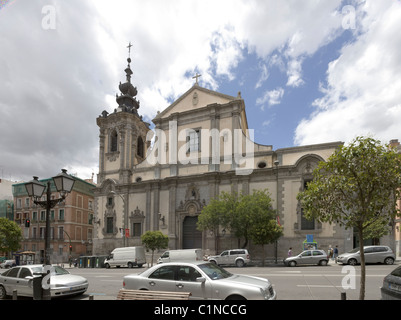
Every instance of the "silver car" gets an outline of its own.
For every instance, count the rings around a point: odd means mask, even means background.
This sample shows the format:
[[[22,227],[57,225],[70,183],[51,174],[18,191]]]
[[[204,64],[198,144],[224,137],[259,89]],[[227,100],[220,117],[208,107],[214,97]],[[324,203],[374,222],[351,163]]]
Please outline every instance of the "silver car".
[[[232,250],[227,250],[223,251],[220,255],[214,256],[209,256],[208,261],[212,262],[218,265],[234,265],[238,267],[242,267],[249,263],[250,261],[250,257],[249,252],[245,249],[230,249]]]
[[[235,300],[276,300],[276,293],[269,280],[252,276],[232,274],[213,263],[204,262],[175,262],[156,265],[139,274],[126,275],[123,279],[123,285],[125,289],[160,291],[185,292],[191,292],[191,299]]]
[[[289,257],[288,258],[284,260],[284,265],[294,267],[298,265],[313,265],[313,264],[317,265],[326,266],[328,263],[328,257],[325,251],[323,250],[306,250],[295,256]]]
[[[381,288],[381,292],[382,300],[401,300],[401,266],[394,270],[388,275],[383,279],[383,284]]]
[[[27,265],[25,266],[20,266],[14,267],[4,272],[0,276],[0,298],[3,299],[7,296],[13,294],[13,290],[17,290],[17,295],[22,296],[33,297],[33,279],[37,273],[43,273],[43,265]],[[88,289],[88,281],[83,277],[71,274],[65,269],[58,266],[54,266],[51,268],[50,285],[50,289],[51,297],[82,294]]]
[[[395,255],[391,249],[387,246],[365,246],[364,249],[365,263],[384,263],[388,265],[392,265],[395,260]],[[355,248],[347,253],[339,255],[336,260],[338,263],[347,264],[353,265],[360,264],[361,261],[359,248]]]
[[[4,262],[0,264],[0,268],[10,268],[14,266],[16,266],[16,264],[15,260],[5,260]]]

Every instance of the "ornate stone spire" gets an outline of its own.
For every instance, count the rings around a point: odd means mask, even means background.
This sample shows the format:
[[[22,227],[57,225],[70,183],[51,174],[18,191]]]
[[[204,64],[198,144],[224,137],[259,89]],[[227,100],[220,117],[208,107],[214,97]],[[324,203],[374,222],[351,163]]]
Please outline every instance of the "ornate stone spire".
[[[136,113],[140,103],[136,100],[135,96],[137,95],[137,88],[131,84],[131,77],[133,73],[130,66],[131,61],[130,54],[131,48],[132,46],[130,42],[128,46],[129,52],[129,56],[127,60],[128,64],[125,70],[126,76],[126,83],[121,83],[120,81],[119,88],[121,92],[120,95],[116,94],[116,100],[118,104],[122,111],[130,111]]]

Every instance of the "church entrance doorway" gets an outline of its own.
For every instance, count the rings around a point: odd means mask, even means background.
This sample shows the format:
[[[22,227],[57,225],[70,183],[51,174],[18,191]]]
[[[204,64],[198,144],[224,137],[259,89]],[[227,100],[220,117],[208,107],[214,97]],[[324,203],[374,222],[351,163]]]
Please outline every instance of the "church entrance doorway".
[[[183,225],[183,249],[202,248],[202,232],[197,229],[197,225],[198,217],[196,216],[187,216],[184,218]]]

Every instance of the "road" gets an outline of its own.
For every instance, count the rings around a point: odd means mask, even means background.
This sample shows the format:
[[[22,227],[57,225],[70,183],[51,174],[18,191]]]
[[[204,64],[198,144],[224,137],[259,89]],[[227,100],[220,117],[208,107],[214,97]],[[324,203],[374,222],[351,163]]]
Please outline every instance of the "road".
[[[360,266],[352,267],[331,263],[327,266],[305,266],[292,268],[281,266],[230,268],[224,268],[233,273],[244,274],[267,278],[271,281],[277,293],[279,300],[340,300],[341,296],[341,292],[345,292],[348,300],[359,300]],[[90,284],[87,292],[83,295],[71,299],[79,299],[88,300],[90,295],[95,300],[115,300],[118,292],[122,287],[122,280],[125,275],[139,272],[145,269],[129,269],[125,268],[113,269],[99,269],[73,268],[68,270],[73,274],[81,275],[87,278]],[[367,270],[365,299],[370,300],[381,300],[380,288],[384,277],[398,266],[394,265],[367,265]]]

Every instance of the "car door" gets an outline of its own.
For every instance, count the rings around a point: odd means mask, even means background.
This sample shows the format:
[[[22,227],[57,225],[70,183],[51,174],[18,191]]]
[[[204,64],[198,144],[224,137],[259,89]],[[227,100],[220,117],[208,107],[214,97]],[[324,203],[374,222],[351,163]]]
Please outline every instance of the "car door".
[[[365,263],[375,263],[375,252],[374,247],[364,248]]]
[[[305,251],[300,254],[300,259],[297,260],[297,263],[301,265],[301,264],[303,265],[308,264],[312,264],[312,255],[310,250],[306,251]]]
[[[18,290],[17,286],[17,282],[18,278],[17,278],[20,268],[21,267],[15,267],[11,269],[5,274],[4,273],[3,284],[6,289],[7,293],[8,294],[12,294],[13,290]]]
[[[26,278],[28,277],[32,277],[32,274],[29,268],[25,267],[21,267],[18,275],[17,284],[17,289],[18,295],[27,296],[33,296],[33,293],[32,278]]]
[[[328,256],[324,256],[322,252],[317,250],[314,250],[312,253],[312,259],[311,263],[315,264],[319,264],[320,261],[328,258],[326,257]]]
[[[190,299],[211,299],[211,286],[210,282],[207,278],[205,282],[198,282],[196,279],[201,277],[205,277],[198,270],[191,266],[178,266],[177,274],[176,289],[177,292],[191,292]]]
[[[225,251],[223,251],[220,256],[220,258],[218,262],[219,265],[224,265],[229,264],[229,250]]]
[[[175,276],[177,267],[174,265],[162,265],[157,269],[145,279],[145,283],[143,284],[148,290],[161,291],[167,291],[176,292],[176,278]]]

